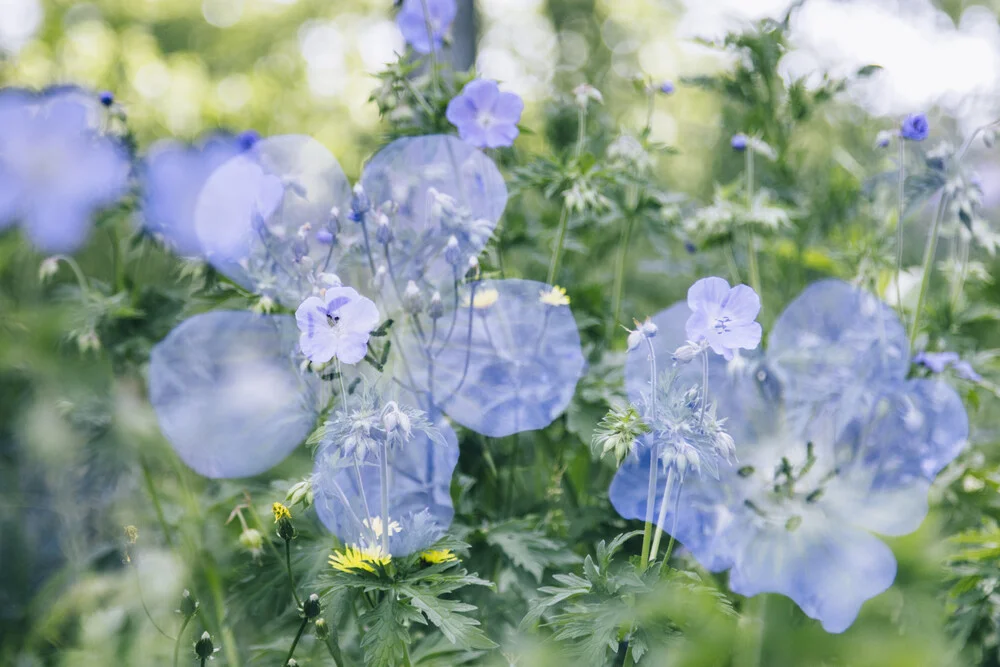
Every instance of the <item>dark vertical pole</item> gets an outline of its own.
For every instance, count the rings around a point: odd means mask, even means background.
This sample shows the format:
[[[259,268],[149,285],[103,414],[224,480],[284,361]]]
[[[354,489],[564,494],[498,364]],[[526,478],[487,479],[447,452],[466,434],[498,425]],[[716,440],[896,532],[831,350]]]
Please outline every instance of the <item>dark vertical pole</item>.
[[[477,32],[477,24],[475,6],[475,0],[457,0],[457,12],[452,31],[452,44],[450,59],[454,68],[459,71],[465,71],[474,65],[476,54]]]

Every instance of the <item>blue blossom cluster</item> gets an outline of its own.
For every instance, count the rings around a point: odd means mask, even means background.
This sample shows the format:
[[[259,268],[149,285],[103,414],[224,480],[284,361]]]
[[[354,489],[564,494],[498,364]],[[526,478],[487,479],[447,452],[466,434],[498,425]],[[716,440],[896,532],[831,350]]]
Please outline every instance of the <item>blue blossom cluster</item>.
[[[97,98],[77,88],[57,87],[36,94],[20,89],[0,89],[0,231],[18,222],[34,246],[44,252],[59,253],[73,252],[85,243],[97,213],[115,203],[127,190],[130,167],[129,155],[118,142],[101,131],[106,115]]]
[[[673,534],[704,567],[714,572],[729,570],[731,590],[747,597],[768,591],[787,595],[829,632],[841,632],[851,625],[865,601],[887,589],[895,579],[896,563],[890,549],[874,535],[904,535],[916,529],[926,514],[928,489],[938,472],[964,448],[968,434],[967,415],[958,394],[945,383],[928,379],[907,379],[910,363],[906,334],[892,310],[873,296],[841,281],[827,280],[810,285],[780,316],[771,331],[767,353],[733,353],[731,360],[712,356],[707,367],[710,397],[735,444],[737,462],[718,466],[718,478],[689,476],[683,485],[674,485],[666,499],[660,486],[653,502],[667,509],[658,516],[659,525]],[[644,519],[649,498],[647,483],[653,449],[644,446],[618,470],[609,497],[622,517]],[[689,342],[685,327],[693,311],[682,302],[651,318],[659,332],[651,344],[664,359]],[[646,361],[631,354],[625,370],[629,398],[639,403],[651,384]],[[695,384],[698,370],[689,364],[679,372],[685,383]]]

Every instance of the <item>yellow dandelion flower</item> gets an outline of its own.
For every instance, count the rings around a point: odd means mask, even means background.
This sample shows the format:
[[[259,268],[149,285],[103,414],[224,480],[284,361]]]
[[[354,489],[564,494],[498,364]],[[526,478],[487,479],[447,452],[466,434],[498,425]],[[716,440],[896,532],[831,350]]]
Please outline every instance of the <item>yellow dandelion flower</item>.
[[[476,291],[471,304],[474,309],[485,309],[490,307],[496,303],[499,297],[499,292],[491,288],[481,288]],[[467,295],[463,297],[463,307],[469,307],[470,303],[469,297]]]
[[[444,549],[442,550],[428,550],[421,553],[421,559],[430,564],[437,564],[458,561],[457,556],[449,549]]]
[[[133,545],[137,543],[139,533],[137,528],[133,525],[128,525],[124,527],[124,531],[127,543]]]
[[[283,504],[279,502],[275,502],[272,507],[272,511],[275,519],[275,523],[277,523],[282,519],[291,519],[291,514],[288,508]]]
[[[568,306],[570,303],[570,299],[567,295],[565,288],[555,285],[549,290],[544,290],[540,291],[540,300],[543,304],[551,306]]]
[[[342,551],[334,551],[329,560],[329,564],[336,570],[347,573],[351,573],[359,571],[366,571],[374,574],[376,571],[372,564],[389,565],[392,556],[384,554],[379,548],[362,548],[349,545]]]

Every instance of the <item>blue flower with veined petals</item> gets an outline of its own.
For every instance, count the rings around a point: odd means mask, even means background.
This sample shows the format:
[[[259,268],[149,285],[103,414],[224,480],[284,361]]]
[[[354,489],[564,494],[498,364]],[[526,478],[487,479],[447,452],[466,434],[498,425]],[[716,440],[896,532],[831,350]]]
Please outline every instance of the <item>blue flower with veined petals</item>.
[[[455,0],[405,0],[396,18],[396,22],[405,40],[417,53],[424,54],[440,50],[444,40],[455,18],[457,10]]]
[[[692,313],[685,325],[688,340],[696,343],[704,341],[718,354],[729,360],[733,359],[734,351],[738,349],[754,350],[761,342],[762,332],[760,324],[755,321],[761,307],[760,299],[753,289],[745,285],[731,286],[723,278],[712,277],[699,280],[689,289],[687,303]]]
[[[864,602],[886,590],[895,579],[896,563],[891,550],[873,534],[904,535],[916,529],[926,515],[928,490],[937,473],[963,450],[969,432],[966,413],[958,394],[945,383],[924,379],[906,380],[909,367],[907,335],[892,310],[873,296],[842,282],[828,279],[811,285],[779,316],[770,335],[766,354],[735,354],[730,362],[715,356],[709,360],[709,394],[736,447],[737,463],[719,466],[719,478],[689,476],[664,502],[662,486],[653,502],[667,510],[656,518],[710,571],[730,570],[730,588],[738,594],[779,593],[792,598],[807,615],[820,621],[828,632],[842,632],[852,624]],[[651,448],[643,447],[620,468],[609,491],[618,513],[629,519],[645,518]],[[692,311],[682,302],[653,317],[659,333],[652,341],[659,357],[666,359],[688,340],[684,326]],[[633,352],[626,363],[626,385],[632,401],[639,402],[648,389],[650,376],[646,359]],[[698,385],[701,370],[692,364],[679,370],[685,384]]]
[[[190,257],[202,256],[203,252],[195,227],[195,210],[199,194],[208,178],[223,164],[247,149],[240,138],[226,135],[210,136],[198,146],[189,146],[173,140],[165,140],[155,143],[143,161],[139,176],[143,186],[142,227],[148,231],[160,235],[180,255]]]
[[[922,113],[908,115],[903,121],[900,128],[900,136],[906,140],[917,141],[922,141],[929,136],[929,124],[926,115]]]
[[[365,358],[370,334],[379,323],[379,311],[372,301],[360,295],[353,288],[341,286],[327,289],[322,299],[314,296],[305,299],[296,311],[296,319],[300,333],[299,347],[309,360],[318,363],[327,363],[335,357],[345,364],[356,364]]]
[[[458,128],[460,138],[478,148],[495,148],[511,146],[519,133],[518,125],[525,105],[519,96],[513,93],[501,92],[496,82],[484,79],[477,79],[466,85],[460,94],[449,102],[446,113],[447,120]]]
[[[126,191],[130,166],[127,153],[117,142],[99,133],[99,120],[103,112],[98,99],[75,88],[52,88],[38,95],[14,88],[0,91],[0,230],[18,222],[33,245],[44,252],[72,252],[82,246],[89,234],[95,213],[115,203]]]

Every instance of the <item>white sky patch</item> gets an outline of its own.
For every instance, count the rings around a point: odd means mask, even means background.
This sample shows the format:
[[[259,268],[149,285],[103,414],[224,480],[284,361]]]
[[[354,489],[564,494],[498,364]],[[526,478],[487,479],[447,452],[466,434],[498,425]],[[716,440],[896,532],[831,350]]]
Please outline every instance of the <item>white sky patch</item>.
[[[792,15],[790,40],[793,48],[780,65],[787,76],[817,76],[826,70],[835,76],[848,74],[867,64],[877,64],[885,68],[877,76],[851,87],[851,97],[873,114],[897,117],[911,112],[928,111],[937,106],[959,119],[967,128],[994,119],[1000,110],[1000,32],[995,15],[983,6],[968,7],[957,25],[929,0],[809,0]],[[678,26],[678,36],[716,38],[749,22],[768,17],[782,19],[792,3],[788,0],[684,0],[689,9]]]
[[[43,18],[43,11],[39,0],[0,0],[0,52],[17,53],[34,35],[40,26]]]
[[[299,33],[299,46],[301,54],[306,62],[308,83],[312,93],[318,97],[333,97],[339,95],[345,88],[348,76],[346,59],[347,53],[347,44],[340,29],[332,22],[308,22],[301,27]]]

